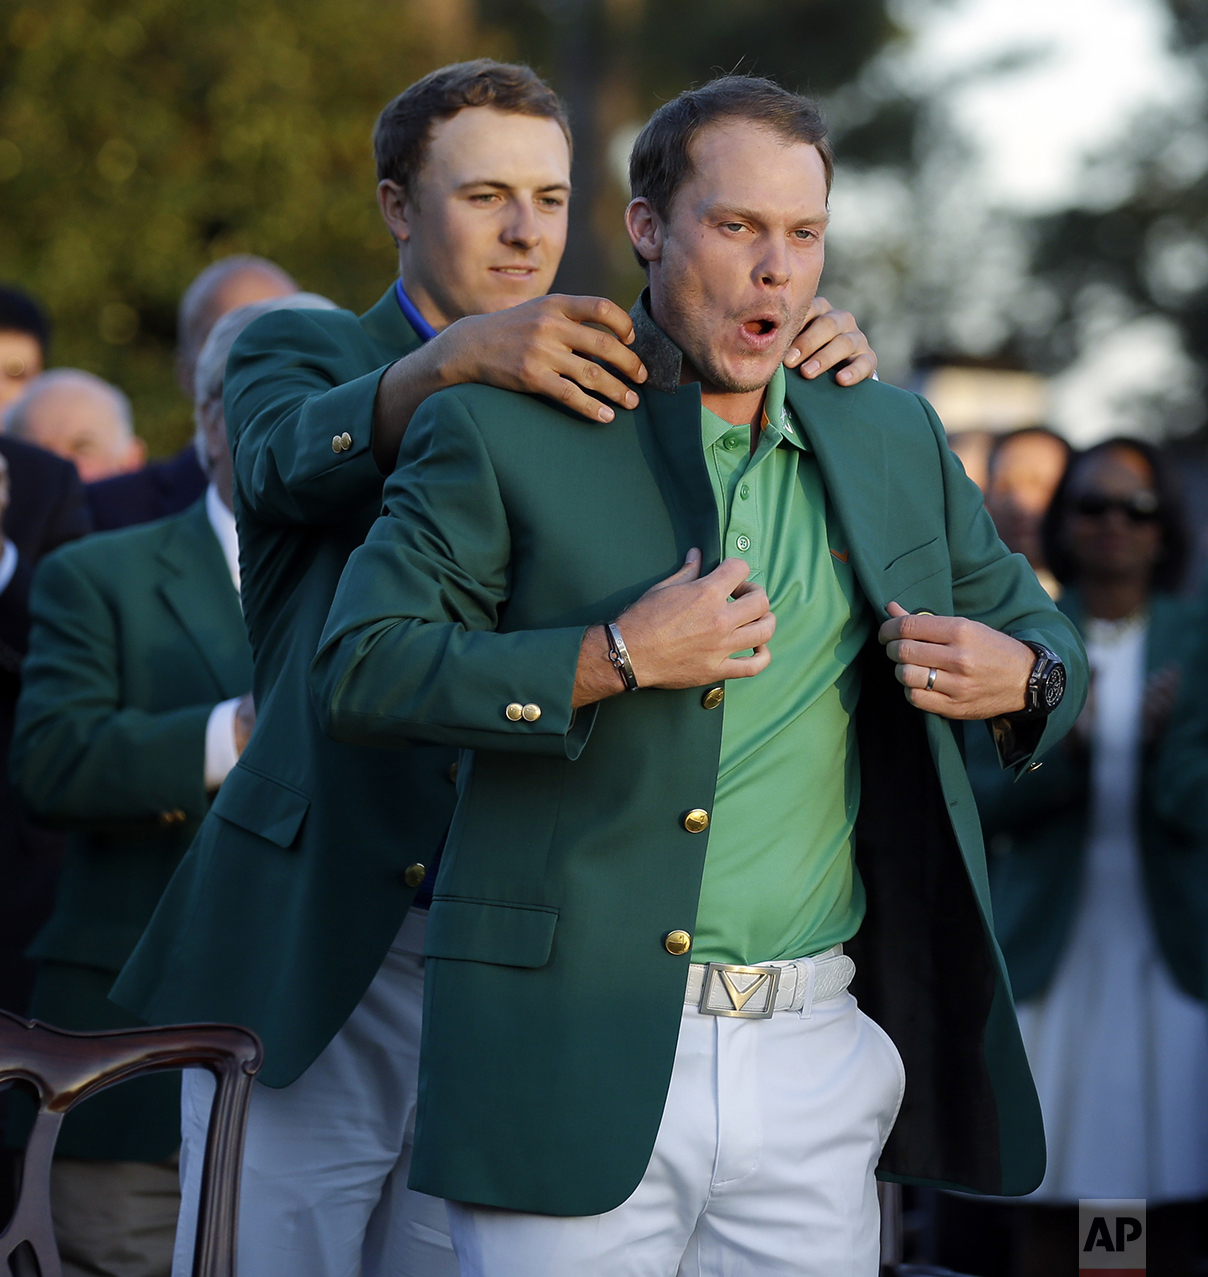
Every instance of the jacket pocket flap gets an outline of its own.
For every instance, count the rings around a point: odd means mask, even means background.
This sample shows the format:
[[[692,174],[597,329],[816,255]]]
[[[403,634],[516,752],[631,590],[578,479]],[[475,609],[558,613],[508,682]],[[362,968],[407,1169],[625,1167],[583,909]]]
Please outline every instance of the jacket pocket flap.
[[[535,968],[543,966],[549,959],[558,912],[553,908],[441,897],[433,900],[428,920],[425,947],[425,957],[474,961],[509,966]]]
[[[946,544],[938,537],[895,557],[882,571],[882,583],[888,599],[893,599],[896,592],[904,591],[945,571],[949,566]]]
[[[305,794],[280,781],[242,765],[237,765],[226,777],[213,802],[212,811],[226,821],[287,849],[293,844],[309,808],[310,800]]]

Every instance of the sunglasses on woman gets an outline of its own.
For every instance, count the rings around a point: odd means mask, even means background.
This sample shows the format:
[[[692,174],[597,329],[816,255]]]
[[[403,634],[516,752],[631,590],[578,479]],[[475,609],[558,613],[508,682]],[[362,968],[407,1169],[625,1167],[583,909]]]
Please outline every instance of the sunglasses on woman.
[[[1072,507],[1073,512],[1086,517],[1101,518],[1113,511],[1118,512],[1134,523],[1152,522],[1160,516],[1160,505],[1157,495],[1151,491],[1143,490],[1126,497],[1111,496],[1103,493],[1086,493],[1074,501]]]

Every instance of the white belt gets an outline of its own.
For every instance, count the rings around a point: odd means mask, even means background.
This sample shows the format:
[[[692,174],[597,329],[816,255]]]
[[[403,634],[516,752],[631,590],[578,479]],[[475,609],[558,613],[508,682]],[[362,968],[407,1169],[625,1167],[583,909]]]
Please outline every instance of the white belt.
[[[788,1010],[809,1012],[814,1004],[837,997],[847,989],[855,973],[855,963],[843,953],[841,944],[822,953],[791,961],[773,962],[751,967],[724,963],[690,964],[685,995],[685,1006],[696,1006],[702,1014],[744,1018],[768,1018],[776,1011]]]

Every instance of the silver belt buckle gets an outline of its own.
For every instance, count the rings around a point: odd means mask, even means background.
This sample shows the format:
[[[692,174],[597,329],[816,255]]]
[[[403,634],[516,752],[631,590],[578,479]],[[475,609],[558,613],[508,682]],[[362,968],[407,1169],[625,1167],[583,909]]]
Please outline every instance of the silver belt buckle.
[[[704,1014],[739,1018],[762,1019],[770,1018],[775,1010],[776,995],[781,971],[775,967],[755,967],[713,962],[707,965],[698,1010]]]

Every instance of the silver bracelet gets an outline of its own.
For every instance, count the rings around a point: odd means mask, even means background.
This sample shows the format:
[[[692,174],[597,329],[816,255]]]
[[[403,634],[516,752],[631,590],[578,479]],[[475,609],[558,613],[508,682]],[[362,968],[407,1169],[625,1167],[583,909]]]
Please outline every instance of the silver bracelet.
[[[621,677],[630,693],[638,691],[639,687],[625,643],[616,624],[608,623],[605,628],[609,643],[609,657],[610,661]]]

